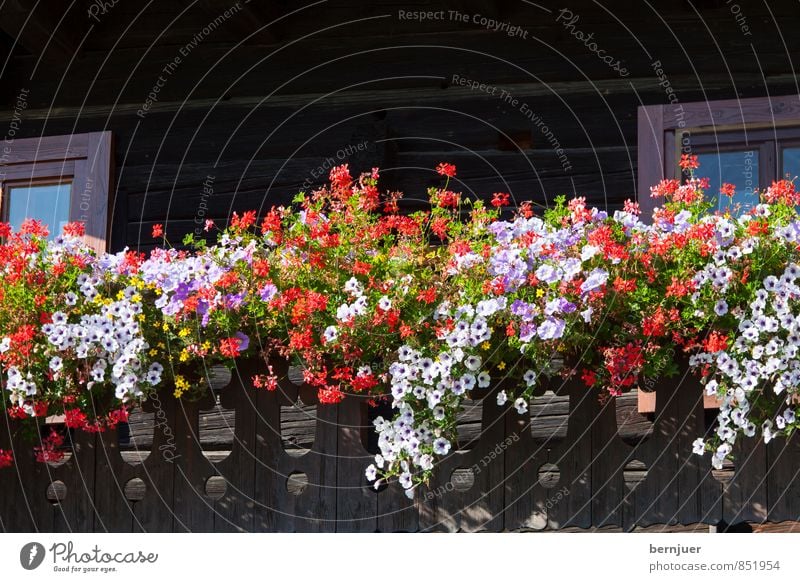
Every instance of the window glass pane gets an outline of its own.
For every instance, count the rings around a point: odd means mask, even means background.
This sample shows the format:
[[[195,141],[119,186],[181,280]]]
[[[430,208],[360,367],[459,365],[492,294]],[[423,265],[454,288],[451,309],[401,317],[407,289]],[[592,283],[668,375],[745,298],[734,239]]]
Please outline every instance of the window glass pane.
[[[69,220],[71,183],[62,183],[61,184],[39,185],[20,187],[10,187],[8,198],[8,220],[14,230],[17,230],[26,218],[40,219],[49,229],[51,239],[61,233],[62,228]]]
[[[718,208],[723,209],[729,206],[740,205],[740,213],[758,204],[759,151],[753,150],[701,153],[697,155],[701,166],[695,175],[702,177],[709,177],[710,187],[706,193],[707,197],[717,199]],[[732,202],[726,197],[720,197],[719,190],[722,184],[727,182],[736,185],[736,194]]]
[[[790,180],[800,176],[800,147],[784,148],[783,150],[782,171],[782,178],[788,177]]]

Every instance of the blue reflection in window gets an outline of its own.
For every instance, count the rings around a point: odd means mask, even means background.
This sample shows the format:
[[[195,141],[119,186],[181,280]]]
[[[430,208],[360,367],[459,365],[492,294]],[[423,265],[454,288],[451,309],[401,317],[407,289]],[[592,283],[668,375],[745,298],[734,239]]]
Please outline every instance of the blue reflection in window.
[[[9,188],[8,203],[8,220],[14,231],[18,230],[22,223],[27,218],[38,219],[49,228],[51,239],[61,233],[63,227],[69,220],[71,183],[66,183],[15,187]]]
[[[698,154],[700,168],[694,172],[696,176],[709,178],[710,185],[706,193],[707,199],[716,198],[718,209],[722,210],[729,207],[733,210],[738,205],[740,215],[759,203],[758,195],[759,155],[758,150],[735,151],[703,153]],[[736,192],[732,201],[726,196],[721,196],[718,191],[723,183],[730,183],[736,186]]]
[[[783,151],[782,167],[783,171],[781,178],[787,178],[791,180],[800,176],[800,148],[785,148]],[[800,184],[795,184],[800,187]]]

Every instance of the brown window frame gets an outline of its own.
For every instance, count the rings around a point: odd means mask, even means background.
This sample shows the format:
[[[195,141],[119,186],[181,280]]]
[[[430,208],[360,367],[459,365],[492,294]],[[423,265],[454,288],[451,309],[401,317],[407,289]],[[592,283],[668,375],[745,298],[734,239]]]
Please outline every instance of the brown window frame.
[[[110,131],[9,140],[5,141],[0,149],[0,216],[6,217],[5,193],[12,187],[71,181],[69,221],[83,221],[86,231],[85,241],[98,252],[108,251],[109,227],[109,204],[113,183],[113,137]]]
[[[638,152],[637,179],[638,200],[644,217],[648,217],[658,202],[650,197],[650,187],[665,179],[680,178],[679,163],[684,134],[700,136],[707,143],[715,142],[721,152],[728,144],[744,145],[760,150],[759,173],[759,187],[768,186],[771,180],[779,177],[782,149],[792,141],[800,142],[800,129],[795,137],[791,128],[800,128],[800,95],[738,99],[642,106],[638,108],[637,120],[638,124],[637,145]]]

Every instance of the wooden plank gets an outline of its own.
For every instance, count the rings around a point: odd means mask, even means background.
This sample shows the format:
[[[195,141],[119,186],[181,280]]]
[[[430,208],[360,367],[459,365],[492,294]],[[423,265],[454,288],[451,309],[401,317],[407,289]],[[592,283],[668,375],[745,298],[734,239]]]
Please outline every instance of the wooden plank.
[[[767,459],[767,448],[761,440],[754,439],[740,438],[734,448],[734,464],[735,470],[732,477],[724,488],[722,520],[728,524],[736,524],[743,521],[761,523],[767,520],[768,514],[768,495],[766,479]]]
[[[215,403],[213,394],[207,394],[202,401],[194,402],[179,400],[176,407],[175,433],[177,437],[177,450],[174,478],[173,511],[176,531],[199,532],[213,532],[215,528],[215,509],[213,501],[206,496],[206,482],[216,472],[204,455],[199,439],[199,412],[201,408],[210,410]]]
[[[798,482],[800,475],[800,442],[794,434],[792,437],[776,439],[767,446],[767,465],[768,473],[766,474],[768,503],[768,520],[776,523],[800,518],[800,486]]]
[[[336,532],[373,532],[377,530],[378,494],[366,479],[364,471],[372,461],[372,456],[366,451],[366,432],[372,429],[367,420],[367,399],[356,396],[349,396],[338,405],[338,431],[336,483]]]
[[[593,462],[591,474],[593,495],[591,505],[593,526],[601,527],[612,526],[629,528],[627,517],[631,512],[633,494],[625,477],[625,467],[634,459],[633,446],[647,439],[652,433],[652,423],[635,413],[635,395],[630,392],[619,397],[611,399],[600,408],[598,417],[592,422],[591,428],[592,432],[591,441]]]
[[[314,443],[309,451],[299,456],[284,449],[280,435],[280,406],[294,405],[299,392],[304,404],[318,404],[315,391],[305,387],[300,390],[285,377],[285,365],[275,362],[275,366],[284,377],[278,390],[270,392],[260,390],[257,401],[259,415],[256,430],[256,457],[259,461],[256,467],[255,492],[254,497],[256,505],[255,531],[336,531],[336,459],[338,443],[337,430],[338,409],[334,406],[318,406]]]
[[[204,486],[203,495],[213,501],[214,531],[218,532],[241,531],[253,531],[255,518],[254,491],[256,458],[254,453],[255,439],[257,389],[252,386],[251,377],[258,369],[254,362],[248,361],[237,367],[234,371],[231,384],[222,391],[221,405],[235,410],[234,441],[229,453],[220,452],[221,460],[209,464],[209,470],[204,477]],[[214,480],[225,488],[214,493]],[[210,461],[209,454],[203,446],[205,460]],[[202,437],[199,442],[202,447]]]
[[[479,439],[468,444],[469,448],[459,450],[456,446],[452,453],[439,461],[428,486],[418,491],[419,523],[421,531],[501,531],[503,527],[505,452],[508,447],[505,430],[505,410],[496,403],[496,389],[477,389],[473,391],[471,404],[465,403],[465,407],[474,407],[476,401],[480,401],[482,426]]]
[[[650,188],[658,183],[664,176],[664,168],[663,164],[664,154],[664,107],[660,105],[638,107],[637,149],[638,153],[637,162],[638,200],[644,218],[650,217],[652,210],[656,207],[657,201],[650,196]]]
[[[7,166],[34,162],[61,161],[75,159],[86,158],[88,150],[88,136],[84,134],[72,134],[68,135],[61,135],[18,139],[13,141],[14,146],[10,152],[4,153],[1,166]]]
[[[570,405],[570,413],[566,438],[548,451],[548,462],[559,468],[559,482],[552,487],[544,491],[545,496],[543,501],[546,511],[548,527],[555,529],[572,526],[587,527],[592,524],[592,472],[597,460],[593,454],[592,439],[592,427],[598,416],[599,408],[596,394],[586,389],[584,383],[576,378],[562,381],[554,377],[553,382],[554,393],[568,395]],[[540,482],[542,477],[540,468]]]

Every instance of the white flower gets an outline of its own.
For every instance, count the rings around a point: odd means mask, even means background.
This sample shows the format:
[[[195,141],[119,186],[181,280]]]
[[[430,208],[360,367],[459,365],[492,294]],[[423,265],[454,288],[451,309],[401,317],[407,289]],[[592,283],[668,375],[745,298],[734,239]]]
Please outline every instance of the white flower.
[[[432,455],[428,454],[424,454],[420,456],[418,464],[424,470],[431,470],[434,465],[434,460]]]
[[[410,473],[406,471],[400,475],[398,480],[401,486],[406,490],[410,489],[413,485],[412,477]]]
[[[536,382],[537,378],[537,374],[533,370],[529,370],[524,373],[523,379],[528,387],[533,386]]]
[[[519,414],[523,414],[527,412],[528,408],[528,402],[523,398],[517,398],[514,403],[514,407]]]
[[[325,343],[329,343],[335,341],[338,336],[338,330],[336,326],[328,326],[324,331],[324,335]]]
[[[50,360],[49,365],[50,369],[54,372],[60,371],[63,367],[63,362],[62,358],[58,356],[55,356]]]
[[[502,406],[506,404],[508,399],[507,395],[504,389],[497,393],[497,404],[498,406]]]
[[[479,388],[485,388],[489,386],[491,382],[491,378],[489,374],[485,372],[481,372],[477,377],[477,384]]]
[[[446,439],[442,437],[438,437],[433,443],[433,448],[434,452],[438,455],[447,455],[451,448],[451,443]]]
[[[4,353],[10,349],[11,341],[9,337],[4,337],[0,342],[0,353]]]
[[[357,279],[354,276],[345,283],[344,288],[345,292],[349,293],[356,297],[360,297],[363,293],[361,286]]]
[[[464,363],[467,368],[472,371],[476,371],[480,368],[482,361],[480,357],[476,355],[472,355],[467,357]]]
[[[386,296],[382,296],[379,300],[378,305],[379,308],[384,311],[388,311],[391,307],[392,304],[390,299]]]
[[[346,322],[352,319],[353,315],[350,306],[346,304],[341,304],[337,309],[337,314],[336,316],[338,320]]]
[[[705,451],[705,444],[702,438],[697,438],[693,443],[693,453],[699,455],[703,455]]]
[[[374,464],[370,464],[366,469],[365,471],[365,475],[368,481],[374,481],[377,477],[377,469],[375,465]]]

